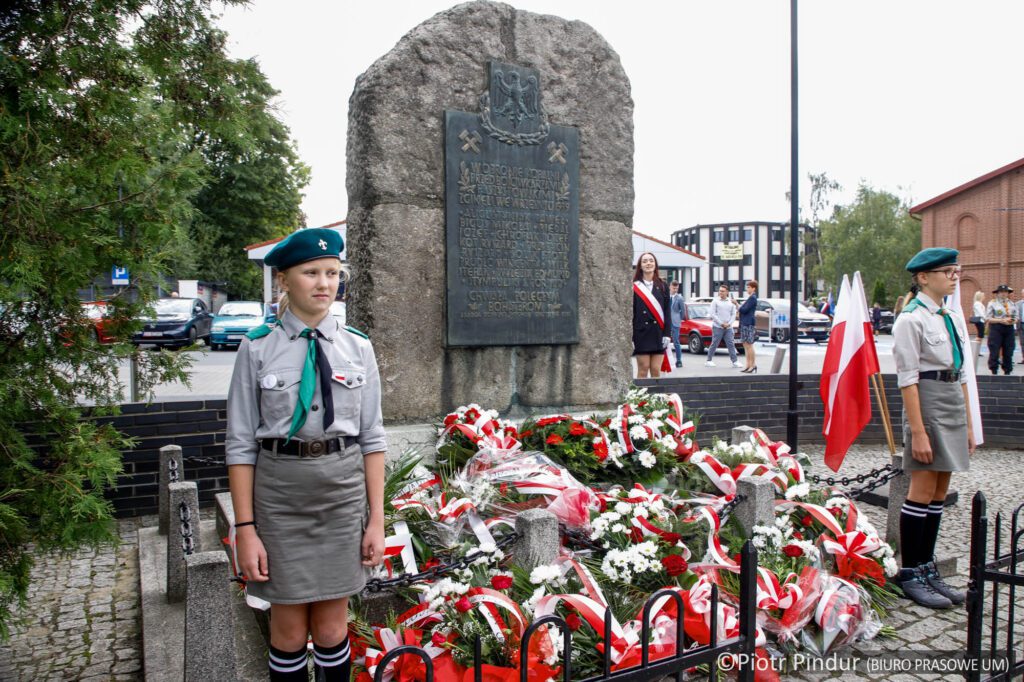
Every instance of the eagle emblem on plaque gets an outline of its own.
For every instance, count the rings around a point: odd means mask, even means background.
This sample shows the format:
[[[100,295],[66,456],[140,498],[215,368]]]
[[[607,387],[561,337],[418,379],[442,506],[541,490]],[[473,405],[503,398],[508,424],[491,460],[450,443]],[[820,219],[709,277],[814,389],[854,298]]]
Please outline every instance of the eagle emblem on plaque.
[[[489,88],[480,97],[480,113],[481,127],[493,138],[508,144],[523,145],[539,145],[546,139],[550,128],[541,100],[539,74],[536,69],[493,61],[488,61],[489,75]]]

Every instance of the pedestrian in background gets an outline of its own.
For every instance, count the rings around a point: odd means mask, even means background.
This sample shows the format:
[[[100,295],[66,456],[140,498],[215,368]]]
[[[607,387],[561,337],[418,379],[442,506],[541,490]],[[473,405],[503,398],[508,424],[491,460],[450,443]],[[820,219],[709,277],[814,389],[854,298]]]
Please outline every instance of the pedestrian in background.
[[[972,314],[969,321],[975,326],[977,338],[980,341],[984,339],[985,335],[986,308],[984,302],[984,293],[979,291],[975,293],[972,309]]]
[[[893,328],[894,345],[893,350],[898,383],[903,399],[903,428],[904,448],[902,470],[910,474],[910,487],[901,511],[899,524],[902,567],[895,581],[909,599],[929,608],[945,608],[964,602],[965,596],[945,583],[935,563],[934,552],[952,472],[968,470],[975,447],[966,376],[962,369],[967,338],[962,318],[955,310],[945,307],[945,298],[954,294],[961,271],[957,263],[958,251],[946,248],[927,248],[915,255],[906,266],[919,290],[910,296]]]
[[[745,368],[740,372],[747,373],[757,373],[755,345],[757,338],[756,317],[758,282],[750,279],[746,285],[746,300],[738,307],[740,339],[743,344],[745,355]]]
[[[879,333],[882,317],[882,311],[879,303],[876,300],[871,311],[871,317],[874,334],[876,337]]]
[[[379,372],[368,337],[337,322],[330,313],[342,273],[340,257],[344,241],[335,230],[316,228],[297,231],[277,245],[265,258],[266,265],[276,267],[281,294],[277,326],[262,325],[248,333],[239,346],[227,401],[226,463],[234,511],[238,564],[249,594],[270,603],[269,673],[271,682],[308,681],[307,640],[312,637],[315,679],[324,682],[349,682],[351,674],[347,602],[365,586],[365,568],[382,563],[384,546],[384,461],[387,448],[382,420]]]
[[[1017,326],[1019,341],[1019,346],[1022,351],[1022,361],[1018,364],[1024,364],[1024,292],[1023,290],[1016,305],[1017,309]]]
[[[988,343],[989,355],[988,366],[993,375],[997,375],[1001,363],[1005,375],[1012,375],[1016,325],[1018,320],[1017,307],[1009,300],[1008,295],[1014,290],[1006,284],[1000,284],[993,292],[997,297],[988,303],[986,310],[986,320],[988,327]]]
[[[729,296],[729,291],[726,285],[720,285],[717,296],[711,303],[711,314],[712,340],[707,353],[706,367],[715,367],[714,359],[715,353],[720,343],[724,340],[728,349],[731,363],[735,369],[741,366],[737,358],[734,335],[732,324],[737,318],[737,305]]]
[[[675,361],[675,368],[682,368],[681,356],[680,331],[680,327],[683,316],[684,302],[683,297],[679,292],[680,285],[678,281],[670,282],[671,336],[674,347]]]
[[[670,340],[667,328],[669,321],[666,316],[669,311],[668,285],[659,277],[657,260],[652,253],[644,252],[638,260],[633,279],[633,351],[637,364],[637,378],[659,378],[663,363],[668,358],[665,354]]]

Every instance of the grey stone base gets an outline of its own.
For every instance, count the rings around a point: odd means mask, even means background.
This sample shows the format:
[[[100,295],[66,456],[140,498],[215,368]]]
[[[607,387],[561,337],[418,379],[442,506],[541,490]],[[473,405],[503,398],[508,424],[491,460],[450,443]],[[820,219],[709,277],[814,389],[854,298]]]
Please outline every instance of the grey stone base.
[[[889,500],[889,485],[886,484],[878,488],[861,496],[859,501],[875,506],[887,509]],[[949,507],[958,503],[958,491],[954,490],[949,490],[945,502],[945,506]]]
[[[183,602],[172,604],[166,602],[166,537],[159,534],[157,526],[138,530],[138,541],[144,671],[147,682],[181,682],[184,676],[184,652],[185,606]],[[249,608],[240,597],[236,587],[225,577],[225,589],[231,591],[235,630],[236,668],[239,681],[266,680],[266,651],[265,644]],[[221,545],[214,523],[209,521],[201,523],[201,546],[212,548]]]

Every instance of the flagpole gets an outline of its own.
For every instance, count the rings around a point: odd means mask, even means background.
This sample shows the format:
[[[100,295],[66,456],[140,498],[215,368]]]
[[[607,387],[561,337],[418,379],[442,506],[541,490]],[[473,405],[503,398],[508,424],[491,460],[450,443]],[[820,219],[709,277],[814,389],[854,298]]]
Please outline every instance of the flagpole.
[[[895,443],[887,400],[885,392],[884,381],[881,373],[871,375],[871,380],[882,417],[886,437],[889,448],[892,455],[896,454]]]
[[[800,387],[798,381],[798,339],[797,332],[799,321],[798,302],[801,294],[798,287],[799,273],[799,198],[798,147],[798,19],[797,0],[790,0],[791,78],[791,144],[790,229],[790,271],[789,370],[789,387],[787,419],[787,441],[794,452],[798,451],[798,430],[799,416],[797,394]]]

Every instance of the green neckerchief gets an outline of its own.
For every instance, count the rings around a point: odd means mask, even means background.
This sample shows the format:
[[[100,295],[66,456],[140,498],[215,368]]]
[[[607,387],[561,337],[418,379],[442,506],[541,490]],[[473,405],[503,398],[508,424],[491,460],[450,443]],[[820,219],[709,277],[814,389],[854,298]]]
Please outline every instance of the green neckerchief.
[[[299,336],[309,339],[308,349],[303,367],[296,406],[291,425],[286,441],[287,442],[301,429],[305,422],[310,409],[315,391],[316,381],[316,337],[313,329],[305,328]]]
[[[952,343],[954,370],[959,372],[962,366],[963,360],[963,353],[959,336],[956,332],[952,317],[948,309],[941,306],[935,314],[941,315]],[[925,308],[927,311],[927,306],[916,297],[904,307],[903,312],[909,312],[919,307]]]

